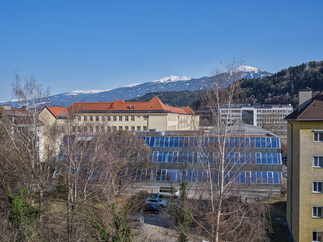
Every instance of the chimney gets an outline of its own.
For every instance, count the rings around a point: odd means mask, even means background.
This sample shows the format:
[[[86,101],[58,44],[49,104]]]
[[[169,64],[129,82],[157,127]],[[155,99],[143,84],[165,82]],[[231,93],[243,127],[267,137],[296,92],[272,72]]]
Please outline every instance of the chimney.
[[[312,101],[312,90],[310,88],[306,88],[308,89],[299,90],[299,106],[298,110],[300,111],[302,109],[309,103]]]

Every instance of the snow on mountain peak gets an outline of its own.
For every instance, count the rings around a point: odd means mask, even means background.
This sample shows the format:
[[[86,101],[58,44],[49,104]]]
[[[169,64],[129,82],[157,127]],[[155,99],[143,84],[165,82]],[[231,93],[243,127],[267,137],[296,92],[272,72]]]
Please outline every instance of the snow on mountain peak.
[[[143,84],[142,83],[139,83],[135,84],[131,84],[123,86],[124,87],[133,87],[139,85]]]
[[[246,72],[253,72],[257,73],[263,71],[259,69],[254,67],[248,66],[240,66],[236,68],[235,71]]]
[[[110,91],[108,90],[91,90],[83,91],[79,90],[76,90],[66,93],[66,95],[71,95],[86,94],[94,94],[106,91]]]
[[[185,76],[180,77],[171,75],[170,76],[162,78],[158,80],[152,81],[155,82],[160,82],[164,83],[169,82],[184,81],[187,81],[191,79]]]

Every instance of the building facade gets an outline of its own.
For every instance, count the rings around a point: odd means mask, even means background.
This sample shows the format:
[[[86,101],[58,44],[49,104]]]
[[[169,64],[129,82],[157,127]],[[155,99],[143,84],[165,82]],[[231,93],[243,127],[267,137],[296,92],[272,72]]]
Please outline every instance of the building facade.
[[[231,185],[235,196],[254,197],[256,196],[265,199],[269,198],[269,194],[279,194],[283,183],[281,149],[280,137],[261,128],[245,125],[243,130],[232,132],[225,139],[225,153],[223,161],[219,152],[220,144],[218,135],[210,131],[174,131],[152,132],[136,132],[137,137],[143,140],[144,144],[149,147],[150,155],[148,162],[140,162],[129,170],[127,175],[132,181],[136,182],[136,187],[144,186],[146,190],[150,187],[173,185],[177,187],[180,182],[184,181],[193,185],[197,183],[201,185],[204,189],[208,187],[209,183],[218,183],[221,171],[220,166],[221,161],[224,162],[224,182]],[[79,140],[87,140],[96,135],[80,134],[73,136]],[[69,142],[63,142],[57,162],[63,161],[65,155],[63,146]],[[110,136],[114,139],[118,139],[118,136]],[[108,134],[106,139],[111,139]]]
[[[293,107],[290,105],[279,105],[257,104],[251,104],[247,105],[243,104],[233,104],[231,105],[223,105],[220,110],[221,121],[230,125],[232,125],[236,120],[240,120],[247,124],[258,126],[271,131],[277,134],[287,134],[287,126],[286,122],[284,118],[293,111]]]
[[[173,107],[164,104],[158,97],[155,97],[148,102],[125,102],[121,100],[117,100],[113,102],[83,103],[75,103],[68,107],[61,107],[45,106],[39,115],[39,119],[44,123],[47,133],[49,133],[53,126],[58,126],[65,127],[65,134],[90,134],[102,132],[107,132],[120,130],[133,131],[156,131],[199,130],[199,118],[190,107],[181,108]],[[49,136],[45,139],[45,143],[48,147],[52,141]]]
[[[151,159],[152,165],[150,169],[144,168],[142,169],[138,168],[131,178],[135,181],[146,181],[172,183],[177,183],[183,180],[187,182],[208,182],[210,178],[215,182],[218,176],[219,146],[218,137],[214,132],[210,131],[188,132],[180,131],[178,132],[146,132],[138,133],[139,138],[144,139],[145,143],[151,150]],[[246,190],[250,191],[279,192],[283,183],[282,169],[281,148],[280,138],[264,129],[248,125],[244,125],[242,130],[237,130],[233,132],[226,138],[225,151],[225,166],[228,170],[225,172],[226,180],[237,184],[240,191]],[[207,169],[208,165],[211,169]]]
[[[288,162],[287,215],[288,226],[293,236],[295,241],[322,241],[323,225],[323,218],[322,214],[323,204],[323,92],[312,98],[312,91],[308,90],[300,91],[299,102],[299,108],[285,118],[288,122]]]

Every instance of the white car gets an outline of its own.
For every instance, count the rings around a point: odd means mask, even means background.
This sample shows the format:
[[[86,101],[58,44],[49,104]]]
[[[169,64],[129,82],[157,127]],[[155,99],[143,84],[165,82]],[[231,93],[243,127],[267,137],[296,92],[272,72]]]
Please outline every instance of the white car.
[[[166,207],[167,207],[167,202],[164,200],[157,197],[148,197],[146,200],[146,204],[152,204],[157,205],[163,208]]]
[[[178,198],[180,195],[179,191],[172,187],[160,187],[158,194],[158,197],[166,197],[166,198],[174,196],[176,198]]]

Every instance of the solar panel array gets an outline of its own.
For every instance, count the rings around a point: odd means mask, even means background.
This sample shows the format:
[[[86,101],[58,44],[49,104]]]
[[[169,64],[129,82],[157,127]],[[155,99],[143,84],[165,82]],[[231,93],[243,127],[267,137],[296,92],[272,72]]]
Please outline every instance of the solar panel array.
[[[227,151],[225,155],[225,162],[235,164],[245,164],[266,165],[267,170],[259,171],[234,171],[226,172],[226,179],[239,183],[276,184],[282,184],[282,172],[278,171],[270,171],[270,165],[282,165],[282,159],[280,151],[281,146],[279,137],[266,137],[244,136],[233,136],[227,138],[224,143]],[[193,163],[204,163],[208,162],[212,164],[216,164],[219,158],[215,148],[219,146],[218,138],[210,136],[193,137],[185,136],[146,136],[138,138],[145,139],[145,145],[151,147],[153,150],[150,157],[152,162],[165,163],[180,163],[184,162]],[[142,180],[165,181],[171,181],[178,182],[183,178],[184,181],[193,182],[197,181],[202,182],[206,181],[210,178],[215,181],[218,176],[216,170],[212,170],[210,176],[207,171],[199,170],[158,169],[138,169],[136,174],[132,173],[132,179],[137,181]]]
[[[217,137],[180,137],[158,136],[146,136],[144,137],[139,137],[145,139],[145,145],[152,147],[198,147],[200,146],[205,147],[217,147],[219,143]],[[227,137],[225,147],[230,148],[244,147],[249,148],[276,148],[281,149],[280,138],[276,137]]]
[[[155,162],[176,163],[186,162],[191,163],[208,162],[212,163],[216,163],[217,157],[216,153],[204,152],[179,152],[175,151],[173,152],[157,151],[153,151],[150,156],[151,160]],[[237,152],[233,153],[231,152],[226,155],[225,159],[228,163],[247,164],[269,164],[282,165],[281,153],[248,153],[250,152],[243,153]]]
[[[210,178],[208,171],[204,170],[188,170],[166,169],[137,169],[132,175],[131,179],[135,181],[164,181],[181,182],[182,178],[186,182],[208,182]],[[282,184],[282,177],[281,172],[265,171],[231,171],[225,173],[225,181],[228,182],[245,183],[268,184]],[[218,172],[214,170],[211,173],[211,178],[213,182],[216,182],[218,178]]]

